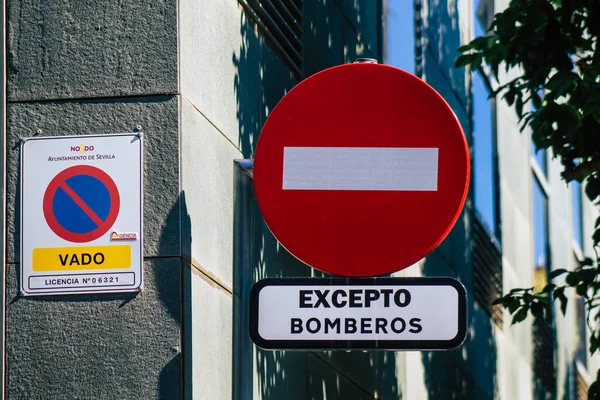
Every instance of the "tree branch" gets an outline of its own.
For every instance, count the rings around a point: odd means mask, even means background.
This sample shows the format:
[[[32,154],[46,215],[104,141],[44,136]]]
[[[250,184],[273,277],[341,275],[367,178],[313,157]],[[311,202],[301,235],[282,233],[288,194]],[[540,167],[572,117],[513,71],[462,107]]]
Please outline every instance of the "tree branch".
[[[590,161],[584,162],[574,167],[569,169],[565,169],[562,173],[563,178],[568,182],[575,180],[581,182],[590,174],[600,170],[600,158],[595,158]]]

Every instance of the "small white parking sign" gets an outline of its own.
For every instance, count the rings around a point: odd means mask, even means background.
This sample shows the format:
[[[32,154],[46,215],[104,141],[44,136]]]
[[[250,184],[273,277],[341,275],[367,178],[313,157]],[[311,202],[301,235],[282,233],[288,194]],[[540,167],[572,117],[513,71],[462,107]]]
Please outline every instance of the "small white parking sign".
[[[30,139],[23,143],[21,155],[21,292],[25,295],[37,295],[137,291],[143,287],[142,258],[142,134],[116,134],[61,137],[45,137]]]

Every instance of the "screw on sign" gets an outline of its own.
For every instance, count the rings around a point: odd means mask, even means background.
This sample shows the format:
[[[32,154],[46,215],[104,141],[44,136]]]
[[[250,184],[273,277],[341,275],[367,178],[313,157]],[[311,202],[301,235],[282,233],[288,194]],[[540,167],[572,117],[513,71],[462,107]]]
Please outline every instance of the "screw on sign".
[[[453,111],[437,92],[417,77],[396,68],[379,64],[355,63],[331,68],[306,79],[289,92],[272,111],[261,132],[257,146],[254,164],[254,179],[257,201],[266,222],[274,235],[288,251],[307,264],[323,271],[342,276],[374,276],[388,274],[405,268],[420,260],[437,246],[448,234],[460,215],[467,194],[470,170],[468,147],[461,127]]]
[[[48,225],[55,234],[67,241],[80,243],[92,241],[104,235],[113,225],[118,215],[120,206],[120,199],[117,187],[111,177],[100,169],[90,166],[75,166],[63,170],[52,179],[44,193],[43,206],[44,216]]]

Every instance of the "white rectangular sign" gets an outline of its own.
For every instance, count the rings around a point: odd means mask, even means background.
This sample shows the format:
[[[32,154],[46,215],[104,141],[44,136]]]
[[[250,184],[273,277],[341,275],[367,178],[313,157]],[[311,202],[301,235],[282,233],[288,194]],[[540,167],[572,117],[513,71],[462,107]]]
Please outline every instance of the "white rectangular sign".
[[[43,137],[28,139],[21,146],[21,291],[23,295],[42,295],[140,291],[143,286],[142,230],[143,180],[142,164],[143,156],[142,134],[128,134],[67,136],[60,137]]]
[[[253,340],[258,346],[269,349],[306,349],[349,348],[372,349],[450,349],[461,345],[466,336],[466,293],[462,284],[452,278],[291,278],[261,280],[252,288],[250,332]]]
[[[284,147],[283,174],[283,190],[356,190],[379,191],[436,191],[438,176],[438,148],[369,148],[347,147]]]

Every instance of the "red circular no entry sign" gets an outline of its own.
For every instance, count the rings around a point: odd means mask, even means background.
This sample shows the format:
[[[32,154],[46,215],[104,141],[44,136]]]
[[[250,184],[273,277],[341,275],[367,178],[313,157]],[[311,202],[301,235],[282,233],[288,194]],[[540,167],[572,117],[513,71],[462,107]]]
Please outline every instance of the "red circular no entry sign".
[[[342,276],[377,276],[401,270],[417,262],[436,247],[447,235],[459,216],[467,194],[470,169],[467,144],[458,120],[443,98],[423,81],[404,71],[385,65],[357,63],[330,68],[304,80],[284,97],[270,115],[260,135],[254,160],[254,178],[257,201],[266,222],[274,235],[285,248],[305,263],[323,271]]]

